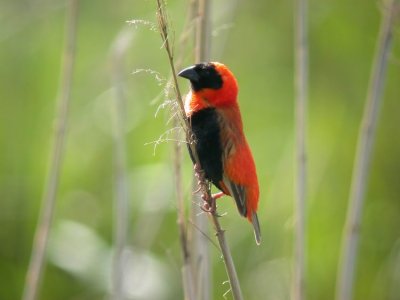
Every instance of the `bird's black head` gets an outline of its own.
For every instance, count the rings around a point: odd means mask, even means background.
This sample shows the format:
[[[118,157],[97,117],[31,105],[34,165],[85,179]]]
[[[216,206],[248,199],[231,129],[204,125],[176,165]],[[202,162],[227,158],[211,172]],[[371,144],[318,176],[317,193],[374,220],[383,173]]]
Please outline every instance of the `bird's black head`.
[[[178,75],[191,81],[192,88],[195,92],[205,88],[214,89],[216,90],[221,88],[223,84],[223,81],[221,76],[216,69],[214,63],[199,63],[185,69],[179,72]]]

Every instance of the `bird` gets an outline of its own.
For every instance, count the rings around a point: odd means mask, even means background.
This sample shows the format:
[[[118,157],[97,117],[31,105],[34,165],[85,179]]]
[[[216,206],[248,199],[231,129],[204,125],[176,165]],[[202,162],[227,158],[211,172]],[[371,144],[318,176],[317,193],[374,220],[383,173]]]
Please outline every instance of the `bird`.
[[[185,112],[194,140],[194,146],[205,178],[221,191],[215,198],[218,198],[224,194],[233,197],[240,215],[248,219],[253,226],[256,243],[260,246],[261,240],[261,232],[257,213],[259,198],[259,188],[255,163],[251,150],[244,134],[242,120],[238,102],[238,84],[236,78],[226,65],[218,62],[201,62],[186,68],[179,72],[178,76],[189,80],[191,87],[189,92],[186,96],[184,106]],[[189,147],[190,156],[196,168],[194,156]]]

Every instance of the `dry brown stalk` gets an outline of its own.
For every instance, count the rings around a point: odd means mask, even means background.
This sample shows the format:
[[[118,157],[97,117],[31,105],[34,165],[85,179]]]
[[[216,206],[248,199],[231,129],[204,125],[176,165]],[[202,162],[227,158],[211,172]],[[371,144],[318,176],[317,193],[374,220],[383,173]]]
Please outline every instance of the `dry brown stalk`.
[[[157,0],[157,9],[158,25],[164,47],[167,53],[168,59],[172,74],[173,80],[174,91],[176,95],[179,108],[179,115],[186,135],[186,139],[193,155],[194,160],[198,168],[202,168],[194,145],[193,136],[191,132],[190,126],[186,117],[184,107],[180,90],[178,85],[176,72],[174,64],[174,58],[169,39],[169,30],[166,11],[165,10],[165,2],[162,0]],[[217,212],[215,211],[209,214],[211,218],[216,231],[216,235],[222,252],[227,273],[230,283],[234,299],[239,300],[243,299],[238,278],[230,251],[225,238],[224,232],[219,223]],[[200,180],[200,189],[202,194],[205,195],[206,199],[212,199],[212,197],[209,184],[204,180]]]
[[[207,300],[211,299],[212,291],[212,265],[210,256],[209,241],[204,233],[208,234],[209,230],[207,215],[203,213],[199,204],[203,201],[199,194],[193,193],[192,200],[191,215],[194,225],[190,227],[189,236],[191,244],[192,254],[192,268],[196,270],[195,287],[197,300]],[[195,23],[195,30],[194,59],[196,63],[210,60],[210,47],[211,49],[210,36],[211,20],[209,7],[210,5],[209,0],[197,0],[193,2],[195,3],[193,12]],[[193,190],[197,189],[197,185],[198,179],[193,175],[192,186],[193,184]]]
[[[393,25],[400,12],[400,0],[391,0],[384,8],[384,13],[382,18],[370,80],[364,109],[363,118],[359,130],[356,157],[355,157],[349,202],[349,206],[343,235],[341,256],[337,281],[336,299],[341,300],[351,300],[353,292],[355,271],[363,205],[366,191],[371,158],[375,137],[379,110],[381,103],[389,54],[391,49],[393,33]]]
[[[124,252],[127,242],[129,223],[129,190],[127,165],[125,116],[126,100],[124,96],[123,76],[124,72],[123,67],[123,61],[132,39],[132,34],[125,30],[121,31],[112,45],[111,54],[112,80],[112,84],[114,88],[114,94],[112,116],[114,163],[114,250],[112,272],[112,299],[117,300],[124,299],[123,285],[125,280],[125,269]]]
[[[308,77],[308,46],[307,23],[307,0],[295,0],[295,84],[296,99],[295,112],[296,123],[295,127],[296,135],[296,158],[295,162],[297,167],[295,179],[296,192],[295,195],[295,223],[294,264],[293,285],[292,298],[296,300],[300,300],[304,299],[305,289],[305,281],[306,241],[306,205],[307,165],[306,139],[307,111]]]
[[[53,218],[60,175],[63,158],[66,135],[68,115],[68,110],[70,99],[75,57],[76,39],[78,12],[78,0],[69,0],[67,7],[67,12],[65,30],[65,40],[62,58],[62,65],[60,73],[60,80],[57,101],[57,109],[55,119],[54,141],[52,147],[51,158],[46,185],[42,201],[42,205],[38,222],[36,229],[32,251],[29,266],[27,271],[25,284],[22,299],[27,300],[33,300],[37,298],[45,263],[45,255],[50,231]]]

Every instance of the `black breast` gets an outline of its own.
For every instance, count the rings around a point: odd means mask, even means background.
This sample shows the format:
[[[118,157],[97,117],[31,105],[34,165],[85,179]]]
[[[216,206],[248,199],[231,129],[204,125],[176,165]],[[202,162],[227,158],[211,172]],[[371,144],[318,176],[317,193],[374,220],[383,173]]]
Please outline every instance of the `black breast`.
[[[220,140],[220,127],[218,121],[218,115],[214,108],[206,108],[192,114],[189,120],[196,142],[195,146],[198,154],[201,166],[205,173],[206,178],[212,182],[216,186],[220,189],[219,183],[222,179],[223,168],[222,161],[222,148]],[[189,147],[189,151],[192,161],[194,162],[193,156]]]

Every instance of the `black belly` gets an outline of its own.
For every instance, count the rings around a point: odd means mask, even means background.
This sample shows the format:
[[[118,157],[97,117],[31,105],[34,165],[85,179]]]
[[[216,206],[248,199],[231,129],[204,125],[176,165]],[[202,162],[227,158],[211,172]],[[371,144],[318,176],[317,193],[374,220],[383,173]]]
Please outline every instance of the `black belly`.
[[[196,142],[195,146],[200,162],[201,166],[205,173],[205,177],[221,190],[219,183],[222,179],[223,170],[222,159],[222,148],[220,138],[220,127],[218,121],[218,116],[216,110],[213,108],[206,108],[192,114],[189,120]],[[189,151],[191,158],[194,164],[194,159],[189,146]]]

